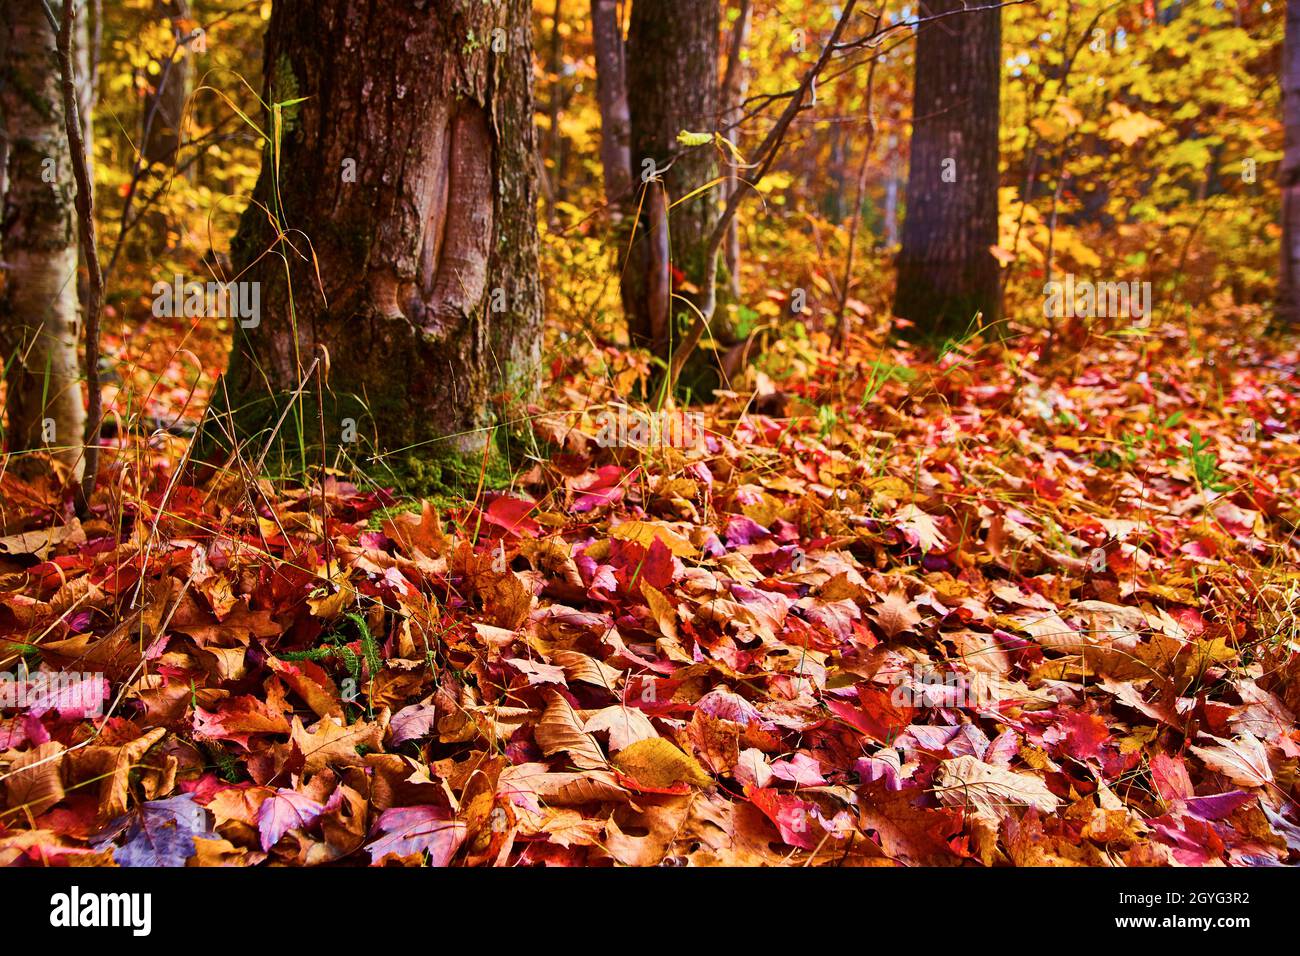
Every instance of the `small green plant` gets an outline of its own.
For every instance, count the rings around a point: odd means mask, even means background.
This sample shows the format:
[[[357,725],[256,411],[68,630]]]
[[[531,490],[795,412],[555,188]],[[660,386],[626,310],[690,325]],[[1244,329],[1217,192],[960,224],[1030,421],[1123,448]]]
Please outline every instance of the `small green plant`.
[[[337,632],[326,636],[322,645],[304,650],[281,652],[279,656],[284,660],[291,661],[305,660],[319,663],[333,659],[342,663],[354,687],[360,685],[363,672],[363,660],[370,675],[371,684],[383,665],[377,641],[371,632],[365,619],[359,613],[349,612],[344,616],[356,626],[360,638],[361,654],[354,653],[344,634]]]
[[[833,407],[828,405],[819,405],[817,412],[817,417],[819,429],[819,435],[823,440],[827,438],[838,422],[838,415]]]
[[[870,368],[868,377],[860,405],[864,407],[872,400],[884,385],[891,381],[896,381],[907,383],[914,381],[916,377],[916,372],[908,367],[885,362],[877,359]]]
[[[1131,465],[1135,463],[1142,447],[1153,447],[1157,454],[1164,452],[1169,446],[1168,432],[1182,421],[1184,413],[1178,410],[1159,423],[1153,421],[1147,424],[1143,431],[1123,432],[1118,436],[1122,449],[1109,448],[1094,457],[1095,463],[1100,467],[1118,469],[1125,465]]]
[[[1217,492],[1229,491],[1230,486],[1222,480],[1224,476],[1219,469],[1217,454],[1208,448],[1210,440],[1202,436],[1194,427],[1189,434],[1190,445],[1185,453],[1186,459],[1192,467],[1198,486]]]

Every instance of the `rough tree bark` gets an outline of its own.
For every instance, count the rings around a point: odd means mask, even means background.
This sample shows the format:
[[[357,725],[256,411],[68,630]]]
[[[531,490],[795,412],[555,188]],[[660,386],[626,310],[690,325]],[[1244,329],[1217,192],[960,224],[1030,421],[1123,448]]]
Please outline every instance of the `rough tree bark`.
[[[307,442],[323,427],[329,444],[346,435],[345,417],[384,452],[402,452],[405,462],[482,452],[489,435],[490,397],[501,388],[524,388],[535,379],[542,302],[537,265],[535,136],[532,116],[530,6],[526,0],[385,1],[360,6],[346,0],[276,0],[267,32],[264,63],[268,102],[284,105],[278,166],[268,151],[252,203],[241,221],[232,256],[239,281],[260,282],[262,321],[249,329],[238,325],[227,380],[235,408],[260,403],[262,422],[281,408],[323,345],[330,367],[322,426],[307,416]],[[276,221],[292,233],[276,245]]]
[[[601,157],[605,194],[611,219],[620,220],[631,193],[630,121],[627,97],[625,47],[618,15],[618,0],[591,0],[593,43],[597,68],[597,96],[601,121]]]
[[[752,0],[740,0],[738,14],[731,27],[727,62],[723,78],[722,95],[726,110],[724,118],[727,138],[734,145],[739,143],[739,126],[744,114],[743,105],[748,91],[749,71],[745,58],[752,21]],[[729,290],[733,298],[739,299],[741,292],[739,271],[741,260],[739,220],[734,216],[728,224],[724,247],[726,268],[729,280]],[[737,167],[733,164],[728,166],[725,195],[728,200],[739,188],[739,173]]]
[[[631,154],[633,183],[639,185],[647,158],[660,170],[673,161],[663,176],[663,190],[652,184],[643,203],[642,215],[623,275],[622,296],[632,342],[667,360],[670,354],[671,317],[677,310],[668,306],[667,269],[663,258],[665,222],[670,221],[667,246],[673,268],[681,273],[682,281],[704,290],[708,265],[707,241],[719,216],[719,190],[708,190],[666,213],[664,198],[673,203],[718,177],[717,152],[711,145],[683,149],[676,139],[680,131],[711,132],[720,124],[717,83],[719,0],[635,0],[628,33],[627,84],[631,126]]]
[[[1282,219],[1281,270],[1276,315],[1277,325],[1295,327],[1300,324],[1300,3],[1288,2],[1287,7],[1281,82],[1283,95],[1284,151],[1280,175],[1280,185],[1282,193]]]
[[[989,250],[998,239],[998,142],[1001,29],[1001,10],[967,6],[962,0],[932,0],[921,8],[923,15],[939,18],[921,26],[917,39],[912,142],[894,313],[915,323],[913,333],[919,337],[938,339],[965,334],[978,312],[985,327],[997,321],[1000,308],[998,263]]]
[[[80,479],[85,411],[78,360],[77,242],[73,180],[59,79],[55,35],[40,3],[8,0],[0,5],[0,46],[5,47],[0,85],[0,107],[9,144],[8,186],[0,228],[0,243],[7,267],[7,278],[0,296],[0,347],[6,363],[7,449],[13,453],[46,447]],[[13,463],[20,473],[32,474],[39,469],[34,460],[24,456]]]

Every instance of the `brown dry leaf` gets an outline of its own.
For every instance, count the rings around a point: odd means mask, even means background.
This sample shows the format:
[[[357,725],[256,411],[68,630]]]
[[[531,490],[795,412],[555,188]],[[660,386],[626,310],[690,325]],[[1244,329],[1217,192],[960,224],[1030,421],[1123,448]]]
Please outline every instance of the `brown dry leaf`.
[[[318,596],[308,596],[307,603],[312,615],[327,621],[331,621],[339,617],[347,607],[351,606],[357,599],[357,593],[344,581],[333,582],[338,585],[337,590],[331,591],[324,589]]]
[[[313,775],[330,766],[362,766],[365,762],[356,747],[363,746],[372,751],[381,751],[384,729],[381,722],[357,722],[347,726],[333,716],[322,717],[309,732],[295,714],[290,731],[290,746],[296,745],[304,757],[306,774]]]
[[[909,793],[886,791],[872,787],[864,791],[859,803],[859,828],[878,838],[883,853],[890,859],[915,865],[942,865],[955,863],[947,837],[954,828],[952,821],[938,810],[912,807]]]
[[[547,695],[548,705],[534,733],[535,740],[545,755],[550,756],[560,752],[567,752],[575,765],[584,769],[597,769],[607,767],[608,763],[595,738],[583,730],[580,718],[565,698],[556,691]]]
[[[682,830],[702,845],[690,857],[692,864],[706,866],[779,866],[788,864],[787,849],[773,849],[770,820],[751,803],[730,801],[720,792],[694,794],[690,815]]]
[[[253,865],[266,858],[266,854],[238,846],[223,838],[194,838],[195,854],[186,861],[186,867],[243,867]]]
[[[660,804],[647,806],[639,813],[629,808],[620,808],[607,820],[602,848],[616,861],[627,866],[655,866],[660,864],[677,839],[690,808],[690,798],[668,799]],[[620,815],[625,818],[621,827],[616,820]],[[632,835],[638,832],[645,835]]]
[[[647,716],[639,709],[623,705],[613,705],[598,711],[587,719],[582,728],[584,732],[590,734],[603,731],[609,733],[609,748],[612,753],[623,749],[638,741],[658,737],[659,734]]]
[[[1221,773],[1239,785],[1252,788],[1268,786],[1275,779],[1263,743],[1248,731],[1244,731],[1233,741],[1224,740],[1207,734],[1202,735],[1220,745],[1215,747],[1190,746],[1190,750],[1199,757],[1211,769]]]
[[[391,538],[408,554],[414,556],[417,551],[431,557],[446,554],[450,543],[442,531],[440,518],[437,511],[427,499],[422,504],[420,516],[408,513],[396,514],[382,524],[381,529],[385,535]]]
[[[265,665],[305,702],[318,717],[342,715],[342,703],[332,678],[320,665],[310,661],[284,661],[269,655]]]
[[[712,717],[698,710],[692,716],[688,731],[692,746],[714,774],[730,774],[740,759],[739,739],[742,726],[736,722]]]
[[[166,736],[166,729],[159,727],[124,745],[93,745],[69,751],[65,757],[69,777],[80,782],[100,781],[99,810],[101,819],[106,820],[122,815],[127,811],[131,771],[143,760],[145,753]]]
[[[643,580],[640,583],[640,588],[655,621],[662,635],[672,640],[678,640],[677,615],[676,609],[663,592]]]
[[[576,811],[565,808],[547,808],[544,812],[544,821],[537,832],[547,834],[551,842],[565,847],[595,845],[599,843],[604,826],[601,820],[584,817]]]
[[[532,605],[533,596],[531,590],[517,574],[508,571],[500,574],[492,575],[490,580],[481,586],[485,611],[495,625],[512,631],[520,627],[528,618]]]
[[[523,764],[504,768],[498,782],[498,793],[508,798],[512,796],[533,796],[553,806],[579,805],[592,802],[628,802],[630,792],[620,785],[612,772],[605,770],[594,770],[583,773],[573,772],[549,772],[543,764]]]
[[[935,551],[940,552],[946,549],[947,542],[934,517],[923,511],[914,504],[909,503],[900,508],[894,515],[894,520],[906,537],[924,553]]]
[[[1029,612],[1008,616],[1007,620],[1015,627],[1036,640],[1041,646],[1065,653],[1078,653],[1084,651],[1090,643],[1088,635],[1076,631],[1072,628],[1054,612]]]
[[[111,681],[124,681],[133,674],[143,657],[142,652],[155,638],[164,616],[174,603],[174,596],[181,586],[179,581],[167,576],[148,589],[141,607],[126,617],[108,633],[99,638],[89,631],[64,640],[42,643],[41,648],[42,660],[56,669],[104,672]]]
[[[5,782],[7,806],[10,810],[20,809],[35,818],[63,799],[64,793],[60,769],[61,760],[58,756],[65,751],[65,746],[57,741],[47,741],[34,749],[20,754],[11,762]]]
[[[269,787],[228,786],[214,794],[207,804],[207,809],[214,814],[215,827],[219,829],[229,822],[236,822],[255,827],[258,821],[258,811],[262,802],[274,794],[274,789]]]
[[[571,681],[583,682],[614,691],[624,677],[623,672],[605,663],[578,651],[567,649],[555,650],[551,656],[555,664],[563,668],[567,677]]]
[[[904,593],[895,591],[887,595],[868,610],[887,637],[893,638],[906,631],[914,631],[921,622],[922,618],[914,603],[909,601]]]
[[[1033,774],[1008,770],[988,764],[970,754],[942,761],[935,779],[935,789],[941,801],[947,805],[965,807],[993,821],[999,820],[1006,814],[1008,806],[1023,806],[1034,807],[1044,813],[1054,813],[1060,802],[1058,797],[1050,791],[1042,778]]]
[[[67,525],[41,530],[30,531],[10,536],[0,537],[0,554],[19,556],[29,555],[44,561],[56,545],[85,543],[86,538],[79,519],[73,518]]]

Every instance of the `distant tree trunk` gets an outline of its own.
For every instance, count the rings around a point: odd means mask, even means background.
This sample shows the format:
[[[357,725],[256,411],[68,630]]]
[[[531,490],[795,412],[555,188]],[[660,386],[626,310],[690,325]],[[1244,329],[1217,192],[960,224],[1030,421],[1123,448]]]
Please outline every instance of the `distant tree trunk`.
[[[93,143],[93,115],[97,102],[97,70],[98,66],[97,43],[92,5],[88,3],[84,15],[78,15],[75,21],[74,53],[77,82],[77,102],[88,169],[94,172]]]
[[[926,16],[952,13],[920,27],[916,49],[913,130],[894,313],[915,323],[914,334],[924,338],[941,338],[965,334],[978,312],[985,326],[996,321],[1000,312],[998,263],[989,250],[998,240],[998,142],[1001,53],[1000,9],[967,8],[963,0],[933,0],[921,9]]]
[[[891,248],[897,245],[899,241],[898,214],[898,199],[900,188],[898,169],[897,137],[890,136],[890,155],[887,178],[884,214],[884,240],[887,247]]]
[[[1284,152],[1280,175],[1282,207],[1281,271],[1276,316],[1277,324],[1293,327],[1300,325],[1300,2],[1288,2],[1287,9],[1281,83],[1283,96]]]
[[[153,175],[163,182],[174,169],[182,140],[182,130],[185,107],[191,92],[193,74],[190,51],[184,46],[156,61],[158,69],[154,85],[146,92],[142,112],[141,149],[146,167],[155,167]],[[173,40],[178,44],[188,35],[188,29],[180,24],[191,16],[187,0],[154,0],[154,17],[171,20]],[[170,247],[168,218],[160,209],[155,208],[146,213],[147,232],[146,252],[150,257],[158,255]]]
[[[568,144],[561,131],[561,119],[566,101],[563,71],[563,45],[561,29],[563,0],[554,0],[550,41],[549,61],[550,85],[548,104],[549,129],[547,139],[554,173],[552,184],[551,204],[548,210],[548,222],[554,218],[554,204],[566,200]]]
[[[74,52],[77,80],[77,106],[82,128],[81,132],[89,179],[93,190],[95,170],[93,117],[98,98],[97,80],[98,76],[98,55],[100,39],[100,11],[94,3],[87,3],[84,15],[78,15],[75,21]],[[84,317],[90,293],[88,271],[83,249],[78,244],[78,293],[79,305]]]
[[[622,285],[623,302],[632,341],[667,361],[672,337],[667,268],[662,255],[666,247],[682,280],[702,290],[715,279],[707,275],[707,239],[719,217],[717,188],[707,191],[672,209],[668,244],[664,243],[665,202],[675,202],[718,176],[717,152],[713,146],[682,147],[677,140],[679,131],[712,132],[719,124],[717,79],[719,0],[635,0],[631,14],[628,39],[627,84],[631,126],[631,158],[634,183],[640,184],[646,159],[662,170],[672,157],[672,165],[663,175],[663,191],[656,184],[649,188]]]
[[[158,71],[156,84],[148,90],[144,99],[142,118],[142,151],[148,163],[169,166],[174,163],[181,141],[184,110],[192,82],[192,69],[187,49],[181,47],[174,56],[157,61]],[[187,0],[155,0],[154,17],[171,19],[173,40],[178,44],[187,34],[178,21],[187,20],[190,15]]]
[[[743,105],[748,91],[749,73],[745,58],[752,22],[752,0],[740,0],[739,13],[731,28],[728,58],[723,80],[722,96],[725,108],[724,125],[727,139],[734,145],[739,143],[739,126],[744,114]],[[741,296],[740,275],[741,254],[738,218],[733,216],[728,223],[724,247],[725,262],[731,296],[737,299]],[[739,172],[734,164],[728,166],[725,198],[729,199],[739,188]]]
[[[601,156],[605,195],[612,220],[620,220],[631,193],[630,124],[626,84],[625,46],[618,17],[617,0],[591,0],[593,41],[597,70],[597,95],[601,120]]]
[[[239,226],[232,257],[238,280],[260,282],[261,322],[251,328],[237,322],[228,381],[235,409],[260,400],[263,418],[277,415],[323,345],[330,367],[322,424],[306,418],[307,442],[323,427],[328,445],[349,438],[345,418],[353,418],[360,441],[372,436],[380,450],[418,459],[483,452],[489,433],[491,395],[535,382],[541,305],[535,214],[536,184],[529,1],[440,0],[438,6],[386,0],[360,6],[348,0],[275,0],[265,38],[266,99],[273,104],[306,98],[282,109],[282,141],[278,165],[268,153],[253,198]],[[295,230],[280,243],[261,203],[278,214],[283,228]]]
[[[845,195],[846,179],[844,166],[846,161],[843,131],[840,123],[830,123],[827,132],[829,141],[827,174],[829,179],[829,188],[824,195],[823,208],[827,220],[838,225],[845,219]]]
[[[70,466],[74,477],[80,479],[85,411],[78,360],[77,243],[73,182],[53,31],[39,3],[8,0],[0,5],[0,46],[5,47],[0,85],[0,107],[9,144],[8,186],[0,228],[0,244],[7,267],[7,278],[0,296],[0,345],[6,365],[7,448],[11,453],[49,447],[55,458]],[[38,469],[30,458],[13,463],[18,472],[31,475]]]

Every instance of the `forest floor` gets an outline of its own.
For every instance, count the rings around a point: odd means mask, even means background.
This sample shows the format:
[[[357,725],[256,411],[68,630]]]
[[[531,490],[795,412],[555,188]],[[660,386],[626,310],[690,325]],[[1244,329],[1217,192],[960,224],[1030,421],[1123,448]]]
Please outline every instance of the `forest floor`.
[[[229,475],[195,486],[177,469],[188,440],[168,434],[123,439],[108,454],[92,517],[77,522],[54,486],[0,476],[0,663],[30,691],[0,712],[0,864],[242,865],[277,864],[1253,865],[1300,861],[1296,768],[1300,752],[1300,470],[1298,353],[1253,335],[1240,315],[1220,315],[1201,328],[1094,336],[1044,366],[1026,339],[932,354],[853,341],[847,354],[831,354],[822,335],[782,346],[787,374],[699,409],[707,437],[686,447],[601,447],[597,415],[639,375],[618,349],[588,349],[554,364],[545,400],[528,409],[533,455],[507,489],[480,488],[473,500],[412,503],[341,473],[300,485]],[[119,366],[119,412],[198,418],[223,345],[170,329],[107,343]]]

